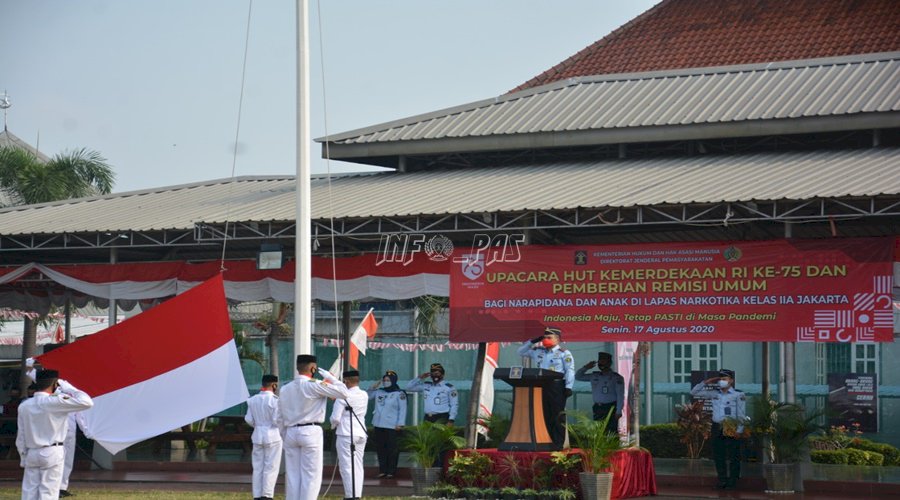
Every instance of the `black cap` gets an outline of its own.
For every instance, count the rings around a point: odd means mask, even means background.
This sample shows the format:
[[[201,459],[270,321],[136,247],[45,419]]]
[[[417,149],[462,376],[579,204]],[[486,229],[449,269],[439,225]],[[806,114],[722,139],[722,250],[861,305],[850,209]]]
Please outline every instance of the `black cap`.
[[[297,365],[300,365],[318,362],[316,356],[312,355],[304,354],[300,354],[302,355],[298,355],[296,359]]]
[[[345,370],[347,371],[343,371],[343,376],[344,378],[351,377],[359,377],[360,374],[358,370]]]
[[[441,373],[445,373],[445,370],[443,366],[439,363],[432,363],[430,367],[430,371],[434,371],[437,370],[441,372]]]
[[[610,353],[604,352],[598,352],[598,359],[600,359],[607,358],[611,360],[612,359],[612,355]]]
[[[37,381],[53,379],[59,379],[59,373],[57,370],[45,369],[37,372],[36,377]]]
[[[556,335],[560,338],[562,332],[560,328],[551,326],[547,326],[544,330],[544,335]]]
[[[725,369],[721,369],[720,371],[719,369],[719,375],[722,376],[726,376],[731,378],[734,379],[735,372],[732,370]]]
[[[267,374],[262,376],[262,385],[267,385],[278,382],[278,377],[275,375],[269,374]]]

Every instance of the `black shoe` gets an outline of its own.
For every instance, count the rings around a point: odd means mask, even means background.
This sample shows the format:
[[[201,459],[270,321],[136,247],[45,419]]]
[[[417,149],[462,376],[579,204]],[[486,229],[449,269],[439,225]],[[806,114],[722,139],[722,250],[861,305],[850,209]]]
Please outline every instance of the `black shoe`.
[[[382,472],[383,473],[379,473],[377,477],[379,478],[383,478],[387,476],[387,474]]]
[[[721,489],[732,490],[736,489],[736,482],[734,481],[729,481],[724,485],[725,486]]]
[[[719,481],[714,485],[713,489],[725,489],[727,484],[727,482]]]
[[[390,479],[394,478],[394,475],[393,474],[387,474],[384,476],[386,479]]]
[[[66,497],[75,496],[74,494],[66,490],[60,490],[59,493],[59,497]]]

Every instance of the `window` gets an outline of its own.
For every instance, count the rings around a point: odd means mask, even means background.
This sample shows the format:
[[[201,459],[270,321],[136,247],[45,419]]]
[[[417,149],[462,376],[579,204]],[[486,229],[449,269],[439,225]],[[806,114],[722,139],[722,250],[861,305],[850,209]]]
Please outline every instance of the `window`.
[[[672,343],[671,370],[674,383],[690,383],[691,370],[711,371],[720,369],[720,344],[716,343]]]
[[[854,373],[862,373],[877,374],[877,366],[878,344],[854,344],[852,347],[852,357],[851,364]]]

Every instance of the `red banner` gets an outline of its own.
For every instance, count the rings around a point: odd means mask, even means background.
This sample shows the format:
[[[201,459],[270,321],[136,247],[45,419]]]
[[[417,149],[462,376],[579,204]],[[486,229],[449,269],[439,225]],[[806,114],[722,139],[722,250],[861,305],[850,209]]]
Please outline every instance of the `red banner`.
[[[603,246],[525,246],[494,253],[457,252],[451,270],[451,342],[515,341],[538,337],[546,324],[562,328],[564,341],[678,341],[695,342],[742,341],[893,342],[892,281],[893,238],[680,243]]]

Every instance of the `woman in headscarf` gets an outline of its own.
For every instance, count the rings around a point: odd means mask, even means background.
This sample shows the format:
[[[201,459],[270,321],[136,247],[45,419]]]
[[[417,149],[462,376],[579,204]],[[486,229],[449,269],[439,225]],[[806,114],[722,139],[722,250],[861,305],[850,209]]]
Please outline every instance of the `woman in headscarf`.
[[[405,424],[407,411],[407,400],[406,393],[399,388],[397,373],[389,369],[384,375],[381,381],[376,383],[368,390],[369,398],[375,400],[372,423],[374,428],[374,435],[379,466],[379,478],[393,478],[396,473],[399,455],[398,432]]]

